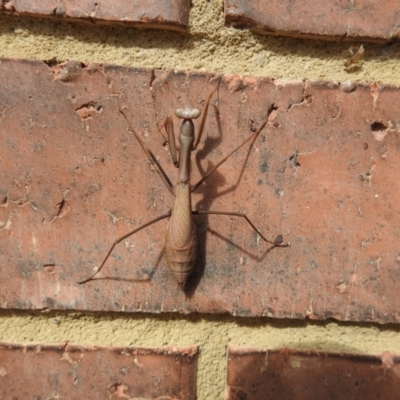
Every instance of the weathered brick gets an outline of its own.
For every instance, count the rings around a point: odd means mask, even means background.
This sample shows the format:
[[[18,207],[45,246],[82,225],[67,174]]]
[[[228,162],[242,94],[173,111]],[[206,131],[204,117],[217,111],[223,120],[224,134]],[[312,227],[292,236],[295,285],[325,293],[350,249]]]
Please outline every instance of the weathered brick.
[[[96,399],[139,398],[161,398],[194,400],[196,396],[196,370],[198,350],[197,346],[184,348],[174,347],[165,347],[157,349],[151,349],[131,347],[104,347],[63,344],[52,345],[30,344],[25,345],[5,343],[0,343],[0,397],[4,400],[21,398],[28,399],[55,399],[62,398],[74,400],[87,398]]]
[[[265,236],[273,240],[280,233],[291,247],[270,249],[243,219],[214,215],[195,217],[199,236],[198,263],[183,291],[178,288],[166,265],[163,250],[167,220],[161,221],[129,238],[116,247],[97,280],[79,286],[77,282],[90,276],[94,267],[99,265],[115,239],[169,210],[174,201],[128,128],[118,108],[125,106],[130,120],[147,147],[151,148],[174,183],[178,178],[159,131],[166,116],[184,104],[201,105],[219,80],[206,74],[136,69],[75,63],[49,65],[41,62],[2,59],[0,66],[0,195],[0,281],[2,285],[0,304],[1,308],[95,310],[156,312],[167,311],[215,313],[227,312],[235,315],[390,322],[399,323],[400,259],[400,208],[397,172],[400,168],[400,118],[397,107],[400,101],[400,89],[392,86],[326,82],[299,82],[232,76],[223,77],[213,97],[202,142],[193,160],[193,183],[200,179],[199,169],[208,170],[269,119],[267,125],[255,143],[240,181],[237,185],[249,146],[232,155],[193,195],[193,209],[245,212]]]
[[[389,41],[399,37],[400,13],[399,3],[391,0],[338,1],[332,2],[308,0],[225,0],[225,16],[226,24],[244,28],[249,28],[256,33],[272,35],[282,35],[296,37],[309,37],[317,39],[340,40]]]
[[[43,17],[50,17],[105,24],[121,24],[134,27],[164,29],[185,32],[188,26],[189,8],[189,0],[172,0],[168,1],[160,0],[137,0],[134,2],[127,0],[106,1],[78,0],[41,0],[40,2],[29,0],[7,0],[0,3],[0,11],[25,15]]]
[[[381,399],[394,400],[398,398],[400,379],[400,357],[389,353],[385,353],[379,356],[336,353],[295,351],[286,349],[274,350],[239,348],[230,346],[228,355],[226,400],[238,400],[299,399],[303,400],[324,399],[342,399],[349,398],[370,400]]]

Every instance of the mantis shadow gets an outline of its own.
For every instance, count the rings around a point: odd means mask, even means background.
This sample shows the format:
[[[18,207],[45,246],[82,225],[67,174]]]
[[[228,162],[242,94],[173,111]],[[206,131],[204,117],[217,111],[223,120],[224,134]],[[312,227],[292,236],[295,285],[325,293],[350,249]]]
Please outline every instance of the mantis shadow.
[[[199,223],[195,224],[198,230],[198,252],[196,264],[183,289],[185,293],[186,297],[192,297],[204,274],[206,265],[206,258],[207,250],[206,241],[207,231],[218,237],[234,247],[240,250],[251,258],[260,261],[278,244],[274,244],[268,247],[262,255],[258,257],[229,239],[208,227],[208,220],[207,213],[212,213],[211,208],[213,202],[217,199],[235,191],[241,182],[250,154],[254,144],[254,139],[251,143],[248,149],[238,176],[236,182],[231,186],[220,191],[219,188],[226,184],[226,180],[223,174],[216,169],[213,172],[215,165],[209,161],[206,169],[202,166],[202,161],[206,160],[209,155],[223,141],[223,136],[218,107],[213,105],[216,117],[219,134],[217,138],[210,138],[208,135],[202,149],[198,150],[195,157],[197,167],[202,177],[207,177],[197,189],[197,193],[202,194],[202,199],[198,201],[195,207],[194,215],[198,212],[197,216]],[[263,127],[261,127],[258,132],[261,133]],[[206,229],[198,228],[201,226],[206,227]],[[258,131],[255,127],[253,133]],[[226,159],[236,152],[236,150],[230,155]],[[210,171],[213,171],[211,176]]]

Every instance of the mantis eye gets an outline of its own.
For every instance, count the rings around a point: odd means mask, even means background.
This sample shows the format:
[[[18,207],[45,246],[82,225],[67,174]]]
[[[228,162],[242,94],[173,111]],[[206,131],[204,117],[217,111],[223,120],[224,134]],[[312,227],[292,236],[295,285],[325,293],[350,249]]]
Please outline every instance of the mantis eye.
[[[190,108],[186,107],[188,108],[178,109],[175,112],[176,116],[182,119],[195,119],[199,117],[201,113],[202,112],[198,109],[194,108]]]

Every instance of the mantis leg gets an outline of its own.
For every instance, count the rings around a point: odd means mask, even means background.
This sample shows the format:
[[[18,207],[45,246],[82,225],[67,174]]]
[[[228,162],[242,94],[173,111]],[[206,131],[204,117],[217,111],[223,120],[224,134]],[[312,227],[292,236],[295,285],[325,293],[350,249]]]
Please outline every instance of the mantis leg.
[[[107,253],[100,266],[95,273],[94,273],[88,278],[82,281],[76,282],[79,284],[84,284],[93,279],[101,270],[102,269],[113,250],[115,246],[125,239],[132,235],[149,226],[159,221],[171,216],[171,211],[169,211],[169,212],[158,217],[125,234],[119,238],[114,241],[114,242]]]
[[[142,141],[130,122],[124,110],[120,108],[120,112],[124,117],[128,124],[130,130],[134,135],[136,139],[146,154],[149,159],[153,162],[156,167],[156,170],[159,175],[167,188],[174,196],[173,186],[168,176],[159,163],[154,155],[151,151],[152,150],[148,149]]]
[[[214,93],[218,88],[222,78],[221,76],[216,87],[208,96],[202,111],[202,116],[200,122],[200,123],[195,140],[193,144],[193,149],[196,149],[200,141],[204,128],[207,116],[209,106],[211,98]]]
[[[244,218],[247,222],[260,237],[266,242],[271,244],[275,247],[288,247],[290,243],[283,243],[283,239],[282,235],[278,235],[273,242],[264,237],[264,235],[260,232],[246,215],[245,213],[235,212],[212,211],[193,211],[194,216],[195,215],[199,215],[212,214],[219,215],[234,216]]]
[[[248,142],[252,139],[252,142],[249,149],[248,154],[249,155],[255,141],[260,133],[264,128],[265,127],[267,122],[264,122],[264,123],[254,134],[249,137],[232,151],[215,165],[212,169],[193,186],[191,190],[192,192],[196,190],[217,168],[225,162],[228,158],[242,147]]]
[[[178,154],[176,148],[175,137],[173,123],[172,118],[169,116],[165,119],[164,124],[168,137],[168,142],[169,148],[173,163],[177,168],[179,164]]]
[[[258,130],[254,134],[249,137],[232,151],[219,162],[202,178],[193,186],[191,190],[192,192],[196,190],[218,167],[222,164],[233,154],[237,151],[249,141],[252,140],[245,162],[243,166],[241,174],[242,174],[255,141],[261,132],[267,124],[270,116],[272,112],[276,109],[273,103],[268,111],[266,120]],[[210,97],[207,100],[208,103],[211,97]],[[208,104],[206,103],[206,104],[208,108]],[[210,96],[212,95],[211,92]]]

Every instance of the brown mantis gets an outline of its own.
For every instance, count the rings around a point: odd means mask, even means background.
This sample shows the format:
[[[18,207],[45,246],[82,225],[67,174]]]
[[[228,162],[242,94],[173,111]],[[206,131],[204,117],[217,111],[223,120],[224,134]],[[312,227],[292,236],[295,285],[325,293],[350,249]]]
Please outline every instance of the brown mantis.
[[[180,148],[176,149],[175,136],[171,117],[166,118],[163,125],[167,133],[170,154],[174,165],[179,168],[178,181],[174,187],[154,155],[144,144],[130,122],[124,110],[120,109],[121,113],[127,121],[130,130],[148,157],[154,164],[158,173],[168,189],[175,197],[172,209],[165,214],[159,216],[120,237],[114,241],[98,269],[90,277],[78,283],[83,284],[93,279],[101,270],[110,256],[115,246],[130,236],[151,225],[163,219],[170,218],[167,231],[164,250],[168,267],[179,287],[183,287],[195,267],[197,251],[197,238],[196,229],[193,219],[193,215],[215,214],[229,216],[243,217],[247,222],[264,241],[271,244],[275,247],[287,247],[280,234],[274,241],[267,240],[244,213],[236,212],[212,211],[193,211],[191,204],[191,193],[197,189],[212,173],[232,155],[251,140],[250,151],[256,139],[267,124],[268,118],[256,132],[250,136],[220,161],[209,171],[192,188],[190,184],[191,172],[190,168],[191,154],[197,147],[201,139],[203,133],[209,106],[212,97],[218,86],[207,96],[198,130],[196,135],[193,120],[199,117],[201,113],[200,109],[186,107],[182,109],[177,109],[175,113],[178,118],[183,119],[179,135]]]

